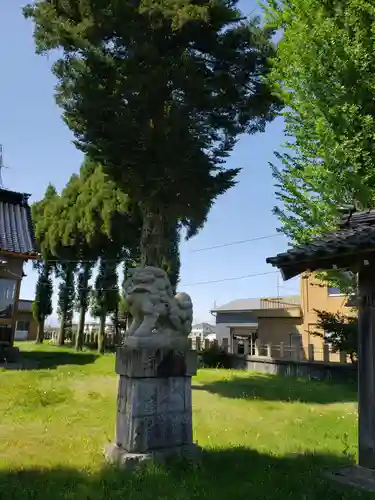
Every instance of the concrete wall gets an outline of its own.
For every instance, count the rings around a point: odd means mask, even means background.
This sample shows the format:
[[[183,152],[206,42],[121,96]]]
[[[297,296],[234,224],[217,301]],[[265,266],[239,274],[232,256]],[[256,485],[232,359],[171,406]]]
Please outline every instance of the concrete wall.
[[[280,356],[278,350],[281,343],[283,343],[285,347],[285,355],[287,355],[287,347],[301,346],[301,357],[304,358],[306,357],[302,347],[303,343],[302,339],[301,330],[302,319],[291,317],[292,318],[283,317],[279,318],[275,317],[261,317],[258,321],[258,339],[261,344],[272,344],[272,356],[276,357]]]
[[[357,381],[357,366],[350,364],[329,364],[321,362],[295,361],[289,360],[273,360],[255,359],[250,356],[247,357],[243,356],[230,355],[231,359],[232,369],[236,369],[253,371],[270,374],[274,374],[322,380],[332,380],[340,382],[353,381]]]

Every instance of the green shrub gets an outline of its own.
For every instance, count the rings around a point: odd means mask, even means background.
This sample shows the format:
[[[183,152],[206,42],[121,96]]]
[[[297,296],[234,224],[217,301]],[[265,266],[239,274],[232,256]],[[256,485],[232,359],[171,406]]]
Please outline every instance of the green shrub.
[[[230,355],[222,348],[215,344],[212,344],[207,348],[203,350],[201,354],[201,358],[202,366],[208,368],[231,368],[231,362]]]

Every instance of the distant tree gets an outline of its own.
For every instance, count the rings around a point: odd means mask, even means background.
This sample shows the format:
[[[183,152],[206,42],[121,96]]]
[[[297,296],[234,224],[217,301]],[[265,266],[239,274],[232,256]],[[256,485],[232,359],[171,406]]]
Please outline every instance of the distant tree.
[[[45,192],[43,199],[38,202],[34,203],[31,207],[34,230],[37,245],[44,258],[42,261],[35,261],[34,268],[38,274],[35,292],[35,297],[32,307],[33,316],[38,323],[38,329],[36,343],[42,343],[44,339],[44,328],[46,318],[52,314],[53,310],[52,304],[53,290],[52,278],[54,269],[54,263],[49,260],[52,259],[50,251],[46,246],[46,225],[52,221],[53,208],[57,202],[58,198],[57,192],[54,186],[49,184]]]
[[[75,296],[75,271],[77,264],[73,262],[66,262],[62,261],[57,264],[57,276],[60,280],[58,291],[58,305],[57,312],[60,319],[60,326],[58,338],[58,345],[63,345],[65,341],[67,332],[72,332],[72,323],[74,310]]]
[[[168,252],[170,230],[180,222],[187,230],[187,237],[193,236],[204,224],[214,201],[236,183],[236,177],[240,169],[225,169],[224,164],[240,135],[263,130],[267,122],[273,118],[278,102],[265,81],[269,66],[269,59],[274,53],[271,30],[262,29],[258,18],[248,19],[239,11],[237,1],[185,0],[98,3],[88,0],[78,9],[76,0],[67,0],[63,3],[41,0],[28,5],[24,10],[24,15],[33,19],[35,26],[34,37],[38,54],[59,48],[60,57],[52,67],[58,79],[56,99],[63,111],[64,119],[76,137],[76,145],[102,166],[118,187],[127,192],[142,216],[141,264],[161,267]]]
[[[38,273],[38,277],[36,285],[35,298],[32,304],[32,310],[33,316],[38,325],[36,343],[43,343],[45,322],[46,318],[52,314],[53,310],[52,304],[53,288],[52,278],[53,270],[53,266],[47,261],[39,261],[34,265]]]
[[[330,345],[333,352],[337,352],[342,351],[347,353],[353,363],[357,362],[357,356],[358,348],[357,344],[358,334],[358,322],[355,310],[352,316],[346,316],[338,312],[336,313],[332,313],[320,310],[315,310],[318,318],[316,324],[317,330],[312,334],[324,339]]]
[[[117,268],[117,262],[113,259],[103,257],[100,258],[98,273],[95,282],[95,287],[92,294],[92,307],[91,309],[92,315],[98,317],[100,322],[99,326],[98,343],[98,352],[104,353],[105,349],[105,334],[106,320],[108,315],[117,311],[119,299],[118,279]]]
[[[38,237],[41,242],[44,252],[49,252],[58,262],[57,270],[60,280],[59,311],[71,310],[71,304],[62,307],[61,299],[71,300],[71,278],[67,266],[70,261],[74,261],[77,275],[77,292],[74,306],[79,309],[79,322],[75,341],[78,351],[82,348],[85,318],[89,300],[89,282],[94,264],[101,255],[109,250],[120,260],[129,252],[129,248],[139,245],[140,224],[139,217],[135,211],[130,210],[129,196],[117,188],[100,165],[85,157],[79,174],[72,175],[59,197],[56,193],[47,201],[37,203],[35,210],[39,210],[37,218]],[[70,322],[64,317],[60,326],[65,330]],[[68,286],[69,292],[63,291],[66,275],[69,279]],[[60,341],[63,341],[61,329]]]

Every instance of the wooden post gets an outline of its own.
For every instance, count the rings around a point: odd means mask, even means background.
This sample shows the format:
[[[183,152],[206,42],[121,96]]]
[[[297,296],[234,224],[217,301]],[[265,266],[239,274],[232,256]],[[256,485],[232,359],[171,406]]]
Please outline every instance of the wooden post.
[[[308,360],[310,361],[314,361],[315,357],[314,346],[313,344],[308,344]]]
[[[298,355],[299,355],[297,346],[293,345],[295,346],[291,346],[291,358],[296,361],[297,359],[298,361]]]
[[[343,351],[340,351],[339,354],[340,359],[340,363],[347,363],[347,353]]]
[[[255,344],[255,356],[258,357],[260,356],[260,343],[259,339],[256,339]]]
[[[272,358],[272,344],[270,343],[268,343],[266,347],[267,351],[267,356],[268,358]]]
[[[285,343],[281,342],[279,348],[280,346],[279,351],[280,359],[283,359],[284,357],[284,344]]]
[[[329,346],[327,344],[323,344],[323,361],[329,363],[330,359],[330,357]]]
[[[192,349],[192,339],[190,336],[188,339],[189,344],[189,348]]]
[[[212,342],[213,346],[218,347],[219,343],[218,345],[218,340],[216,339],[215,338]]]
[[[229,349],[229,345],[228,338],[224,337],[222,340],[222,347],[226,353]]]
[[[200,351],[201,349],[201,341],[200,337],[196,337],[196,351]]]
[[[244,340],[244,355],[247,356],[249,355],[249,342],[246,340]]]
[[[209,339],[205,339],[204,342],[204,349],[206,350],[210,348],[210,343]]]
[[[358,399],[359,451],[359,466],[369,469],[375,469],[375,355],[375,269],[371,269],[369,265],[359,272],[358,282],[359,288],[359,299],[358,318],[359,322],[358,343]]]

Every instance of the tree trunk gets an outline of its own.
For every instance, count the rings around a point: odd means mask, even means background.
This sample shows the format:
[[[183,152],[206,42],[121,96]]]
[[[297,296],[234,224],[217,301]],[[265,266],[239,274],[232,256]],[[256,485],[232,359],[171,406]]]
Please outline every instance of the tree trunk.
[[[65,341],[65,329],[66,319],[64,315],[61,319],[59,333],[58,338],[58,342],[57,342],[59,346],[63,346]]]
[[[149,266],[162,267],[164,259],[168,252],[168,224],[164,213],[159,210],[154,210],[142,203],[140,206],[142,214],[142,228],[140,245],[141,255],[141,266]]]
[[[78,329],[76,333],[75,340],[75,348],[77,351],[81,351],[83,347],[83,343],[84,331],[85,322],[86,308],[83,306],[81,306],[79,320]]]
[[[81,302],[79,322],[78,328],[75,340],[75,347],[77,351],[82,350],[83,344],[84,332],[85,320],[85,316],[87,311],[87,307],[88,285],[89,281],[91,272],[91,266],[89,263],[85,263],[84,265],[82,285],[81,296]]]
[[[106,317],[106,313],[102,313],[100,317],[100,323],[98,337],[98,352],[103,354],[105,350],[105,327]]]
[[[113,323],[115,332],[114,335],[114,341],[115,347],[119,346],[121,342],[119,324],[119,308],[117,303],[117,306],[113,316]]]
[[[44,339],[44,333],[45,317],[44,317],[38,321],[38,325],[36,343],[38,344],[42,344]]]

